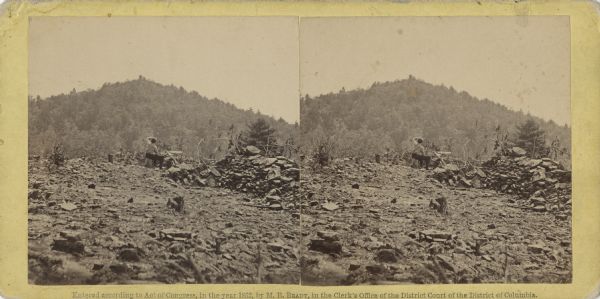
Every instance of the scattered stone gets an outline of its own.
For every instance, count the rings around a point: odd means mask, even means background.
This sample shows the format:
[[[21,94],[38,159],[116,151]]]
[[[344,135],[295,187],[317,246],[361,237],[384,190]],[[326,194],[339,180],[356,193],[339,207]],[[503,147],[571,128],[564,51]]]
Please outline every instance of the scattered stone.
[[[459,169],[457,165],[455,164],[449,163],[444,166],[444,170],[447,171],[455,172],[459,171]]]
[[[350,263],[349,267],[349,271],[354,271],[360,268],[361,266],[360,264],[356,263]]]
[[[527,152],[523,149],[519,147],[513,147],[511,150],[512,154],[516,155],[517,156],[523,156],[527,154]]]
[[[546,245],[542,243],[538,243],[536,244],[529,244],[527,248],[528,252],[530,252],[534,254],[540,254],[547,251],[549,251],[551,250],[544,246]]]
[[[126,243],[121,240],[116,236],[109,236],[106,240],[107,244],[108,242],[108,247],[112,249],[119,248],[126,246]]]
[[[111,264],[109,267],[109,268],[113,273],[118,274],[123,274],[128,272],[128,266],[125,264],[121,263],[117,263],[115,264]]]
[[[267,244],[267,248],[271,250],[272,251],[279,252],[283,251],[285,245],[283,243],[279,242],[272,242]]]
[[[40,190],[34,189],[36,190],[29,190],[28,194],[28,198],[31,199],[38,199],[40,196]]]
[[[272,181],[281,178],[281,171],[279,167],[277,166],[273,166],[268,169],[266,178],[267,180],[268,181]]]
[[[452,239],[453,238],[453,234],[443,231],[441,231],[430,229],[422,231],[419,234],[419,238],[420,240],[424,240],[436,242],[444,242]]]
[[[214,167],[210,167],[209,170],[211,175],[215,176],[216,177],[220,177],[221,175],[221,173]]]
[[[29,204],[28,211],[30,213],[37,213],[43,210],[46,205],[42,204]]]
[[[84,245],[81,241],[77,240],[69,239],[55,239],[52,244],[51,248],[54,250],[72,254],[83,254],[85,250],[85,246]]]
[[[100,270],[104,268],[104,264],[96,263],[94,263],[92,267],[92,270],[96,271]]]
[[[60,205],[61,209],[68,211],[72,211],[78,208],[77,207],[75,204],[71,203],[63,203]]]
[[[375,259],[379,262],[390,263],[395,263],[399,260],[395,251],[391,249],[382,249],[377,252],[376,255]]]
[[[436,257],[439,264],[446,269],[450,271],[455,272],[456,268],[453,264],[452,260],[453,259],[449,257],[444,255],[437,255]]]
[[[446,169],[445,169],[441,167],[436,167],[433,171],[434,174],[438,175],[445,174],[447,172]]]
[[[480,168],[476,168],[475,170],[475,174],[482,178],[486,178],[487,176],[485,172]]]
[[[569,247],[571,244],[571,242],[567,240],[562,240],[560,243],[561,246],[565,247]]]
[[[270,203],[273,202],[277,202],[277,203],[281,202],[281,198],[279,196],[273,195],[269,195],[265,197],[266,201]]]
[[[283,208],[281,204],[275,203],[270,205],[269,204],[269,209],[274,210],[283,210]]]
[[[412,279],[413,275],[409,273],[397,273],[393,275],[393,279],[394,281],[403,282],[410,282]]]
[[[532,207],[532,210],[538,212],[545,212],[547,210],[545,206],[541,205],[536,206]]]
[[[339,241],[339,237],[337,233],[336,232],[326,231],[318,231],[317,234],[318,237],[324,240],[329,241]]]
[[[270,166],[277,162],[279,160],[276,158],[265,158],[262,162],[262,164],[266,166]]]
[[[168,247],[168,251],[172,253],[173,254],[179,254],[183,252],[185,248],[182,243],[173,243]]]
[[[192,234],[190,231],[186,231],[177,229],[164,229],[159,232],[159,237],[161,238],[178,241],[184,241],[192,238]]]
[[[466,179],[465,177],[461,176],[459,176],[460,181],[464,186],[468,187],[472,187],[472,185],[471,181]]]
[[[167,203],[167,208],[169,208],[173,209],[177,212],[183,212],[184,208],[184,200],[182,196],[177,196],[172,199],[169,199]]]
[[[133,248],[125,248],[120,251],[118,255],[118,259],[123,261],[132,262],[138,262],[140,261],[140,257],[137,250]]]
[[[368,265],[364,268],[371,274],[376,275],[382,274],[386,272],[386,268],[382,265],[376,264],[372,264],[374,265]]]
[[[337,210],[339,207],[336,203],[330,202],[328,202],[321,205],[324,210],[331,211]]]
[[[259,155],[261,152],[261,150],[254,146],[250,145],[245,148],[246,152],[246,154],[250,156],[253,155]]]
[[[352,186],[353,189],[359,189],[359,184],[357,183],[353,183]]]
[[[449,214],[448,213],[448,205],[446,197],[443,196],[430,200],[429,207],[435,210],[439,213],[445,215]]]
[[[71,231],[62,231],[58,233],[61,237],[70,241],[79,241],[81,240],[79,232]]]
[[[339,242],[335,241],[319,239],[315,239],[310,241],[309,246],[309,250],[317,251],[320,252],[328,254],[341,254],[342,252],[342,246]]]
[[[523,265],[523,269],[528,270],[538,270],[540,269],[539,265],[533,263],[527,262],[529,263],[524,263]]]
[[[556,219],[561,220],[563,221],[568,219],[568,215],[564,214],[558,214],[557,216],[556,214]]]

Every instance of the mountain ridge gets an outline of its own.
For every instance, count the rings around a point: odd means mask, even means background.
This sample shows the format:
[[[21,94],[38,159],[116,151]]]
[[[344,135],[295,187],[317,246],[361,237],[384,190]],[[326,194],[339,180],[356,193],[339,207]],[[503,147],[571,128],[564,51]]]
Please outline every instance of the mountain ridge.
[[[416,78],[410,75],[408,79],[374,83],[367,89],[360,88],[348,91],[342,88],[339,92],[324,94],[314,97],[306,95],[301,99],[301,131],[303,144],[312,147],[326,136],[333,136],[341,155],[361,155],[393,149],[403,151],[410,147],[410,137],[421,136],[432,142],[435,147],[451,151],[462,151],[464,156],[479,159],[492,153],[495,139],[512,137],[515,132],[516,125],[528,119],[534,119],[546,132],[548,144],[557,137],[563,147],[570,148],[570,127],[566,125],[561,126],[552,121],[513,110],[503,105],[488,99],[479,99],[466,92],[442,85],[435,85]],[[351,144],[360,147],[353,150]]]
[[[288,123],[282,118],[276,119],[251,109],[244,110],[217,98],[210,99],[194,91],[187,91],[182,87],[160,84],[139,75],[138,79],[104,84],[99,88],[94,90],[90,89],[77,92],[74,88],[70,93],[51,96],[46,99],[29,97],[29,152],[41,154],[50,150],[54,143],[62,143],[72,156],[94,155],[118,150],[137,151],[143,149],[145,136],[157,136],[167,147],[192,152],[196,152],[198,142],[239,134],[250,123],[259,118],[263,118],[276,129],[282,142],[291,137],[296,126]]]

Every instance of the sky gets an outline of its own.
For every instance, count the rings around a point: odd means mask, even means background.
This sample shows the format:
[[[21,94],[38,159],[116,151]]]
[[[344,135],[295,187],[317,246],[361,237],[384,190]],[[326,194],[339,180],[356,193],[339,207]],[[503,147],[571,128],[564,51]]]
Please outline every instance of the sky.
[[[464,91],[481,99],[485,98],[502,104],[516,111],[521,110],[562,125],[570,123],[570,28],[568,16],[531,16],[527,17],[381,17],[303,18],[300,25],[301,93],[313,96],[338,91],[343,87],[347,90],[358,88],[367,88],[375,81],[382,82],[408,78],[410,74],[429,83],[452,86],[459,91]]]
[[[136,79],[140,75],[160,83],[181,86],[211,98],[216,97],[244,109],[250,108],[292,122],[299,120],[299,94],[317,95],[346,89],[367,88],[373,83],[403,79],[411,75],[434,84],[444,84],[482,99],[487,98],[515,110],[520,110],[562,124],[570,124],[570,29],[568,16],[530,16],[526,17],[383,17],[301,18],[299,23],[297,17],[34,17],[30,19],[29,58],[29,94],[45,97],[75,90],[96,89],[105,83]]]
[[[97,89],[107,82],[119,82],[135,79],[140,75],[158,83],[182,86],[188,91],[194,90],[210,99],[216,97],[244,109],[252,108],[264,114],[280,117],[291,123],[299,120],[299,108],[298,19],[294,17],[31,17],[30,22],[29,49],[29,95],[45,97],[75,90]]]

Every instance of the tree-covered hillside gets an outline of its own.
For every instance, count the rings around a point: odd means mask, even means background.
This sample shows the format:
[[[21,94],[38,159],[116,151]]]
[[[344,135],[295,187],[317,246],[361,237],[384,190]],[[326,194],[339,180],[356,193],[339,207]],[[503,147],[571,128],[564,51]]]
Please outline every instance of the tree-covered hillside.
[[[274,129],[278,144],[283,144],[293,138],[297,125],[292,125],[281,119],[277,120],[251,110],[242,110],[229,103],[216,99],[209,99],[194,91],[188,92],[183,87],[167,86],[150,81],[141,76],[136,80],[105,84],[97,90],[74,91],[44,99],[29,97],[29,154],[47,154],[55,144],[62,144],[68,157],[102,155],[122,149],[126,151],[141,151],[145,148],[146,136],[156,136],[165,149],[182,150],[191,156],[197,154],[199,147],[204,152],[210,152],[216,147],[227,142],[232,135],[237,135],[246,130],[251,123],[262,117]]]
[[[333,148],[336,156],[371,156],[378,153],[383,154],[386,150],[402,152],[409,149],[411,145],[411,138],[417,136],[425,138],[432,148],[450,152],[460,158],[480,160],[488,158],[493,152],[496,141],[516,142],[517,126],[529,119],[534,120],[545,133],[545,146],[549,147],[553,142],[559,146],[562,160],[570,159],[570,128],[519,112],[513,111],[499,104],[486,99],[478,99],[463,91],[459,92],[450,87],[432,85],[411,76],[406,80],[382,83],[375,82],[370,88],[347,91],[343,89],[337,93],[331,93],[315,97],[305,96],[301,99],[301,140],[304,152],[314,152],[319,144],[327,143]]]

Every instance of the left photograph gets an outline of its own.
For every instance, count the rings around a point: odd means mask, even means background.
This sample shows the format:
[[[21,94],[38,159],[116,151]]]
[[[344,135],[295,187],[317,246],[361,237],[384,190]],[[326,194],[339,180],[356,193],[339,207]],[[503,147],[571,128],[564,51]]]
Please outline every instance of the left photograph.
[[[29,21],[28,202],[28,278],[30,284],[47,285],[85,284],[204,283],[257,283],[298,284],[300,279],[298,244],[300,238],[299,175],[297,144],[299,111],[298,19],[293,17],[32,17]]]

